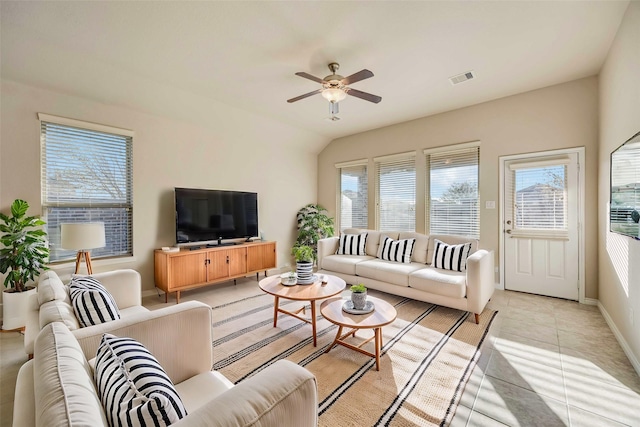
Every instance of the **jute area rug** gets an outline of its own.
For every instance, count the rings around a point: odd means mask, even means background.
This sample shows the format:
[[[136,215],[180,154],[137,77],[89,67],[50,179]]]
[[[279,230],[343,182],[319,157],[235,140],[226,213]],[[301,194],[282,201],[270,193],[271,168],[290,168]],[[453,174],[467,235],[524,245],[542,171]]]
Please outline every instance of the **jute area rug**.
[[[397,320],[383,328],[383,342],[380,371],[376,371],[374,359],[339,345],[325,354],[326,349],[335,337],[338,328],[324,319],[318,312],[317,327],[318,347],[313,347],[310,325],[286,315],[279,315],[277,328],[273,327],[273,297],[263,293],[213,308],[214,324],[214,367],[235,383],[242,381],[280,359],[288,359],[310,370],[317,378],[319,398],[319,426],[417,426],[448,425],[454,414],[462,392],[479,355],[479,348],[496,313],[487,309],[481,314],[479,326],[468,313],[371,290],[370,295],[381,298],[394,305],[398,313]],[[355,344],[373,335],[373,330],[362,330],[352,339]],[[303,302],[280,300],[289,311],[301,307]],[[363,347],[373,352],[373,341]]]

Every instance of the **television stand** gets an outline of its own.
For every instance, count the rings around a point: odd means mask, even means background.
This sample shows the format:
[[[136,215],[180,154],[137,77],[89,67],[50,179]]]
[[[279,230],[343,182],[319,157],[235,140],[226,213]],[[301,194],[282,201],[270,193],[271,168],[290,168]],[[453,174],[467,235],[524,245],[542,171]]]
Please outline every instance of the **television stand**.
[[[260,242],[247,243],[222,243],[221,247],[216,246],[197,249],[186,249],[176,252],[167,252],[157,249],[154,253],[154,264],[155,283],[158,288],[165,292],[165,303],[168,299],[168,294],[175,293],[177,304],[180,300],[181,292],[242,278],[248,275],[256,274],[256,279],[259,279],[259,274],[264,273],[266,277],[267,270],[276,268],[276,242]]]

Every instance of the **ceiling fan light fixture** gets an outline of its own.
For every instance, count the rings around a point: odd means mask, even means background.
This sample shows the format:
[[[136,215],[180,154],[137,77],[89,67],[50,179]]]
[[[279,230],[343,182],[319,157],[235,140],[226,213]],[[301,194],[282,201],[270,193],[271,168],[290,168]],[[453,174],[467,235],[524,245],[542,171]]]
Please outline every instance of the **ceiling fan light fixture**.
[[[347,95],[345,91],[341,89],[333,88],[327,88],[329,89],[324,89],[322,92],[322,96],[327,100],[332,103],[336,103],[341,101],[345,99]]]

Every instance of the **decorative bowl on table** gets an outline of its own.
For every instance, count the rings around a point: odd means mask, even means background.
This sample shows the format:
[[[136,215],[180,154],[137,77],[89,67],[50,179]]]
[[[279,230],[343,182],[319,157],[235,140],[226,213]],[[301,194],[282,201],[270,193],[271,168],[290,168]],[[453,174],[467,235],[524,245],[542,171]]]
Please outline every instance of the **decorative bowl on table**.
[[[297,284],[297,275],[294,271],[289,273],[284,273],[280,275],[281,284],[285,286],[292,286]]]

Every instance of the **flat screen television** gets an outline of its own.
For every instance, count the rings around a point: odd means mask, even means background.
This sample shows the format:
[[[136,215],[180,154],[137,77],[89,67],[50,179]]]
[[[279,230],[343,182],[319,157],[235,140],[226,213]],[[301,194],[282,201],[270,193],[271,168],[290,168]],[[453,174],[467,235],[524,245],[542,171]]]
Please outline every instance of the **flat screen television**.
[[[248,238],[258,236],[258,214],[257,193],[234,191],[175,188],[176,238],[178,244],[194,242],[204,242],[225,239]]]

